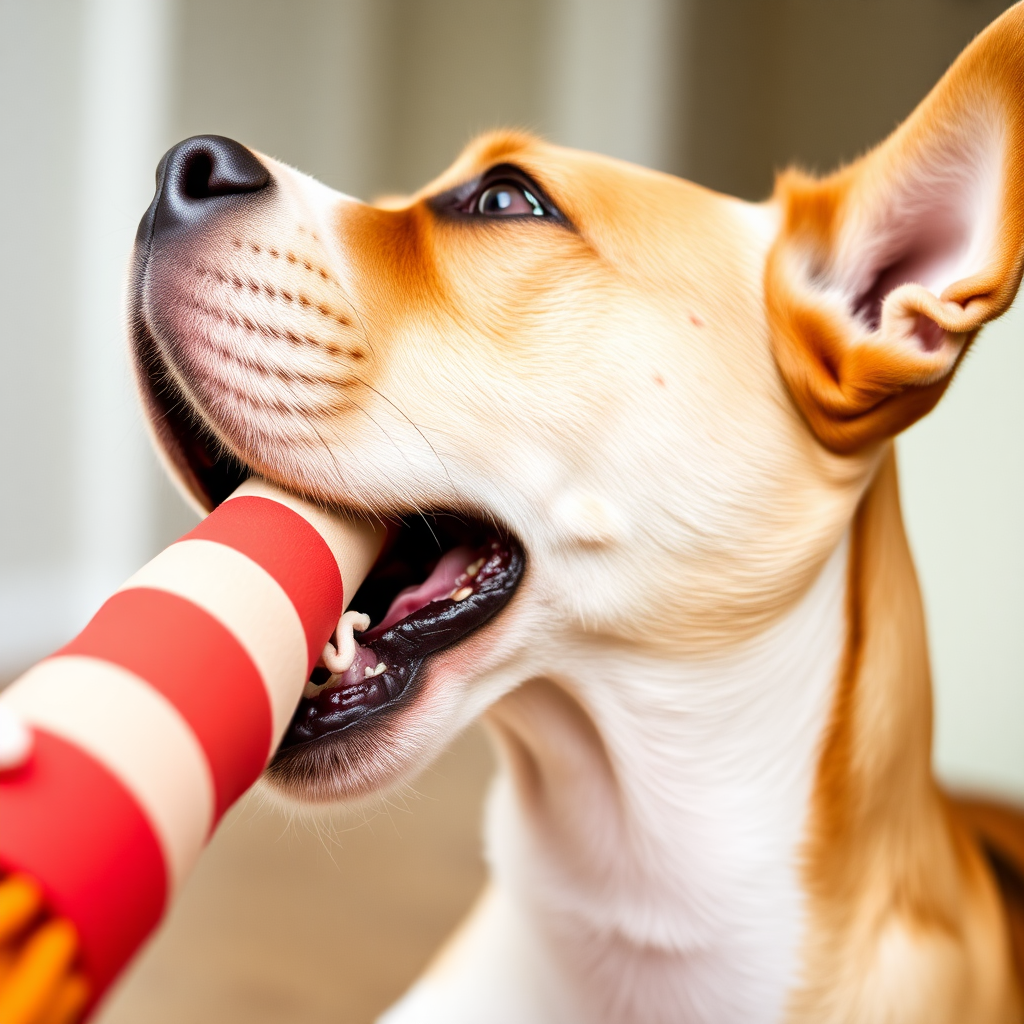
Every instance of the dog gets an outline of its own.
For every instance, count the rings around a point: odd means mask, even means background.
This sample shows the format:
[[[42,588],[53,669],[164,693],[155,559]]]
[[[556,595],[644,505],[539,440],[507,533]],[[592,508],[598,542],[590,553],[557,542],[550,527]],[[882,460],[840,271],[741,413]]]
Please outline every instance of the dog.
[[[501,761],[485,815],[490,885],[429,970],[383,1019],[387,1024],[499,1022],[1007,1022],[1024,1020],[1024,820],[1009,809],[948,798],[932,778],[930,679],[922,603],[900,516],[893,438],[936,405],[981,326],[1006,311],[1019,286],[1024,258],[1024,6],[1015,6],[977,38],[904,124],[865,157],[820,180],[790,169],[764,204],[742,202],[663,174],[505,131],[481,137],[438,179],[412,198],[365,205],[226,138],[193,137],[168,152],[137,241],[130,294],[132,352],[148,420],[167,465],[199,507],[210,509],[253,473],[313,498],[391,524],[391,542],[335,637],[339,659],[316,670],[266,784],[311,805],[359,799],[414,776],[475,718],[487,722]]]

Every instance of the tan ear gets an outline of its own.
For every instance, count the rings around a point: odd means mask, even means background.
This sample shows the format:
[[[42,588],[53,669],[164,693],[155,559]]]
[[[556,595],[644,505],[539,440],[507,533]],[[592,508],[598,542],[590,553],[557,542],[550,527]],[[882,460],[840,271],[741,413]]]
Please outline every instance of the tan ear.
[[[943,394],[959,361],[981,326],[1007,310],[1020,284],[1024,251],[1024,4],[1017,4],[990,26],[965,51],[907,121],[882,144],[855,163],[820,181],[791,170],[778,177],[774,199],[781,213],[779,233],[768,258],[765,281],[768,316],[777,363],[800,410],[821,441],[835,452],[851,452],[897,433],[929,411]]]

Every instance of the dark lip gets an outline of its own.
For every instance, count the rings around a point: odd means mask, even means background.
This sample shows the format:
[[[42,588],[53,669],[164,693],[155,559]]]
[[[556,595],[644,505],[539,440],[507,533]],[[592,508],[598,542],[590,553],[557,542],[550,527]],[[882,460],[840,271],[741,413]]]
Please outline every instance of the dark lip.
[[[142,313],[133,311],[132,340],[135,368],[143,403],[146,407],[150,423],[159,445],[191,493],[206,511],[212,511],[253,473],[219,438],[174,378]],[[141,299],[135,295],[132,306],[141,305]]]
[[[212,511],[252,474],[242,461],[219,439],[205,418],[174,376],[149,321],[145,295],[154,253],[152,226],[159,206],[160,188],[140,224],[134,249],[128,300],[128,325],[133,367],[137,389],[156,443],[181,481],[203,509]],[[162,160],[158,174],[164,169]]]
[[[389,669],[359,685],[346,688],[328,688],[314,697],[302,699],[274,761],[290,757],[327,736],[335,735],[357,726],[369,717],[385,712],[415,694],[423,665],[431,655],[454,645],[498,614],[512,598],[524,574],[526,561],[522,548],[514,539],[506,536],[490,543],[496,548],[493,569],[483,568],[478,590],[460,603],[449,599],[433,602],[408,616],[365,645]],[[351,605],[359,607],[358,592]]]
[[[302,699],[273,763],[290,760],[322,739],[354,728],[379,715],[383,716],[415,694],[426,661],[437,652],[453,646],[491,620],[509,603],[525,573],[526,559],[522,546],[512,535],[462,511],[436,510],[435,514],[475,524],[477,539],[497,546],[500,564],[493,571],[481,570],[478,590],[458,603],[449,599],[433,602],[401,620],[379,636],[369,631],[366,645],[389,669],[360,687],[326,690],[315,697]],[[132,297],[132,336],[138,385],[159,445],[195,498],[208,512],[222,503],[254,470],[222,441],[173,375],[143,312],[141,291],[145,260],[137,270]],[[357,591],[351,606],[360,610],[361,591]]]

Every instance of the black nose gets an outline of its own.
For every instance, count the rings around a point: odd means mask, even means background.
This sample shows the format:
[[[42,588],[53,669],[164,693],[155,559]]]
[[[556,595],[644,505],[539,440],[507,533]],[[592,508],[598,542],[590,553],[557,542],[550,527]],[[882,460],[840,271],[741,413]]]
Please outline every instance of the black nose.
[[[154,234],[198,227],[222,210],[266,191],[272,182],[270,173],[248,149],[231,139],[212,135],[189,138],[170,149],[163,157],[157,169],[157,184],[155,197],[140,226],[139,239]]]

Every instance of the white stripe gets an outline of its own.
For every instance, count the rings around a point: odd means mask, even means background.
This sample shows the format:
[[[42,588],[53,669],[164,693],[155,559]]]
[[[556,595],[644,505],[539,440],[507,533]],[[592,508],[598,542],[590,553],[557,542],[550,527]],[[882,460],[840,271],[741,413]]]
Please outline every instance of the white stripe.
[[[205,843],[214,820],[214,782],[204,751],[185,719],[166,698],[138,676],[117,665],[87,656],[65,655],[43,660],[10,686],[1,699],[28,723],[49,731],[79,747],[110,770],[133,795],[152,826],[163,852],[172,895],[193,865]]]
[[[272,708],[273,735],[268,757],[274,752],[296,709],[306,681],[308,658],[308,645],[302,623],[289,597],[273,577],[249,557],[225,545],[208,540],[192,539],[173,544],[144,566],[120,588],[148,587],[163,590],[185,598],[207,611],[231,632],[247,651],[261,674]],[[211,700],[215,695],[216,680],[210,680]]]

